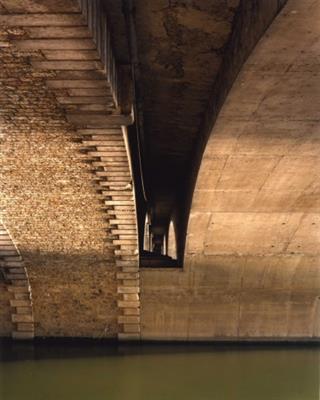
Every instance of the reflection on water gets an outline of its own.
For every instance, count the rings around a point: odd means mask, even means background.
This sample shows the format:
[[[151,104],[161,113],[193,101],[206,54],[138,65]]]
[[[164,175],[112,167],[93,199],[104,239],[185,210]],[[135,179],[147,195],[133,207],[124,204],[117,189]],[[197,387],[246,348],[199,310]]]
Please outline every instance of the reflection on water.
[[[5,343],[0,346],[0,400],[9,400],[124,400],[241,400],[319,400],[319,385],[320,349],[317,345],[307,347],[277,346],[211,346],[207,345],[191,346],[141,346],[119,347],[108,345],[97,346],[88,344],[82,345],[69,344],[61,345],[53,344],[30,346]]]

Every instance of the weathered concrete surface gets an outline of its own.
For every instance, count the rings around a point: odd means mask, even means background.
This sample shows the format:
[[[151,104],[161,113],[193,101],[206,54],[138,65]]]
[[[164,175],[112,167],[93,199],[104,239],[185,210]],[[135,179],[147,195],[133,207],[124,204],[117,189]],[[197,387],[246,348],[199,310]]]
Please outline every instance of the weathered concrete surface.
[[[177,197],[188,174],[188,162],[192,156],[193,148],[206,107],[210,92],[223,58],[226,43],[232,28],[233,18],[240,0],[216,0],[212,1],[196,0],[189,1],[181,0],[170,1],[166,0],[155,0],[151,1],[137,0],[135,4],[135,12],[139,60],[141,68],[141,86],[144,116],[145,141],[146,185],[154,218],[153,225],[162,225],[168,223]]]
[[[145,270],[142,274],[142,326],[143,338],[180,339],[320,339],[320,194],[319,190],[320,152],[319,108],[320,94],[319,58],[320,32],[320,2],[311,0],[289,0],[288,4],[260,42],[240,74],[219,116],[206,148],[199,173],[189,222],[184,270]]]
[[[198,172],[201,164],[204,151],[212,129],[223,104],[244,63],[252,52],[255,46],[287,1],[288,0],[270,0],[258,2],[252,1],[244,1],[240,2],[238,10],[235,16],[232,31],[226,49],[221,66],[215,80],[208,102],[206,111],[202,119],[189,166],[188,178],[186,182],[185,187],[180,193],[180,202],[176,205],[176,209],[174,214],[177,227],[177,233],[178,255],[179,259],[183,260],[185,249],[185,243],[188,220]]]

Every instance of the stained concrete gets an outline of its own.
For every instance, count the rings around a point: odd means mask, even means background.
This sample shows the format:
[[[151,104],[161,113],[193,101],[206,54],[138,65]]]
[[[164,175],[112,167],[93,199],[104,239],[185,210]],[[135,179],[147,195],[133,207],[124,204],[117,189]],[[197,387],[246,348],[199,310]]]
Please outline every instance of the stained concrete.
[[[320,149],[319,111],[320,89],[319,80],[320,2],[311,0],[290,0],[256,47],[236,81],[220,113],[205,150],[196,185],[189,221],[184,270],[144,270],[142,274],[142,331],[144,339],[266,339],[292,340],[320,338],[320,227],[319,191]]]

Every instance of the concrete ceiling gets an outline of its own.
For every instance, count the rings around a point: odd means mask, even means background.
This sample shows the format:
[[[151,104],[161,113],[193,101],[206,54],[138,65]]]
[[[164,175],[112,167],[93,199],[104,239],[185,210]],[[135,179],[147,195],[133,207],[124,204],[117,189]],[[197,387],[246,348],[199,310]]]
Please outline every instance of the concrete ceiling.
[[[209,95],[222,59],[224,48],[230,33],[234,14],[239,1],[216,0],[212,1],[198,0],[189,1],[183,0],[158,0],[150,2],[136,0],[136,24],[139,58],[141,69],[141,83],[143,99],[147,179],[149,195],[153,209],[156,224],[170,217],[174,202],[187,176],[192,155],[192,151],[208,101]]]
[[[176,199],[188,176],[192,156],[192,152],[208,102],[209,96],[222,60],[224,49],[232,28],[232,21],[240,0],[214,0],[209,2],[204,0],[155,0],[149,2],[134,0],[138,53],[141,76],[140,84],[142,94],[144,125],[144,145],[145,176],[149,203],[153,211],[155,224],[165,225],[170,216]],[[105,0],[104,4],[109,16],[117,58],[123,62],[129,61],[125,22],[122,13],[121,3]]]
[[[239,31],[238,38],[242,38],[242,32],[251,29],[252,33],[246,37],[238,56],[233,59],[229,53],[230,65],[225,68],[230,76],[222,76],[222,80],[233,81],[243,61],[281,6],[285,1],[273,1],[266,3],[242,2],[235,0],[156,0],[149,2],[134,0],[134,16],[136,29],[140,76],[138,84],[141,92],[144,124],[143,145],[144,171],[148,200],[153,216],[153,226],[165,230],[172,214],[179,206],[179,201],[186,196],[186,187],[190,186],[190,174],[193,168],[195,154],[204,122],[211,110],[214,87],[225,56],[228,52],[228,44],[232,31]],[[111,28],[118,58],[124,62],[129,61],[125,22],[119,2],[105,0],[104,4],[110,17]],[[238,21],[238,26],[234,28],[236,14],[242,14]],[[228,85],[221,84],[221,92],[225,91]],[[237,35],[232,39],[237,42]]]

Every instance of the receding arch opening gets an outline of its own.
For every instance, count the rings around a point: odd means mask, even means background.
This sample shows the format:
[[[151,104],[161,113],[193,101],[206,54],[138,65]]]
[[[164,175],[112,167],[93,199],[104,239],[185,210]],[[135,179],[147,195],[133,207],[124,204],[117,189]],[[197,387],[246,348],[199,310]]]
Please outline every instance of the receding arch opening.
[[[148,213],[146,213],[144,226],[143,245],[143,251],[151,251],[151,231],[150,227],[151,227],[150,217]]]
[[[160,231],[152,225],[152,216],[147,212],[145,217],[143,241],[143,250],[140,257],[140,266],[145,267],[177,267],[177,253],[175,229],[172,219],[166,232]]]
[[[173,222],[171,219],[169,226],[167,238],[167,255],[172,258],[172,259],[177,260],[177,245],[176,238],[175,227]]]

